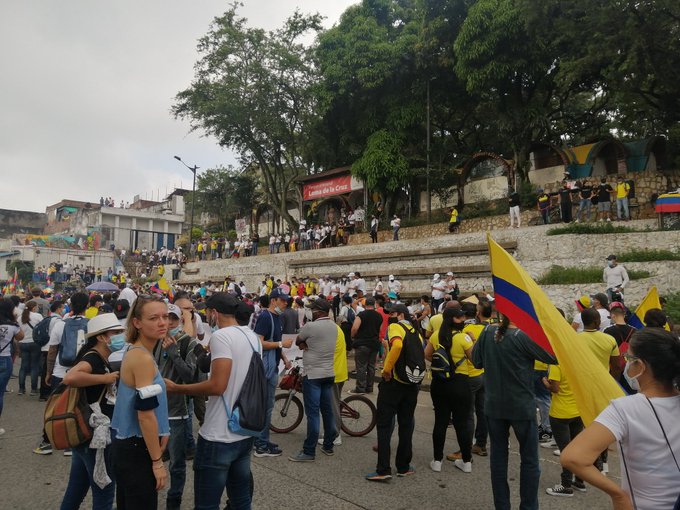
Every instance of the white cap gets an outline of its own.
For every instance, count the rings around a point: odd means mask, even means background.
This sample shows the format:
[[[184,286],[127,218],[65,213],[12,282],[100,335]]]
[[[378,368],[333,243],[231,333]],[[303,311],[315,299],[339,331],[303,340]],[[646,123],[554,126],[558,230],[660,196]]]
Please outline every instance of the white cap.
[[[124,331],[124,330],[115,314],[111,313],[104,313],[96,316],[89,320],[87,327],[87,331],[86,338],[98,335],[107,331]]]
[[[454,276],[453,272],[450,271],[446,273],[446,276]]]
[[[389,275],[389,280],[393,280],[395,279],[394,275]]]
[[[440,278],[440,274],[439,273],[435,273],[433,277],[435,280]]]
[[[169,304],[168,307],[168,313],[170,314],[174,314],[177,318],[181,318],[182,317],[181,310],[177,305],[173,304]]]
[[[355,275],[355,273],[354,272],[350,272],[348,275],[348,277],[354,277]]]

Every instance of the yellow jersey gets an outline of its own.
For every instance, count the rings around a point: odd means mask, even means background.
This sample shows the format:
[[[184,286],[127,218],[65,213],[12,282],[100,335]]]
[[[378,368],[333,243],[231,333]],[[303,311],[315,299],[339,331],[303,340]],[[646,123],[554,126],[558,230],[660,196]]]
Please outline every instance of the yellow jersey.
[[[337,336],[334,354],[334,372],[335,376],[334,383],[341,383],[348,380],[347,351],[345,335],[340,327],[336,324],[337,332]],[[369,374],[371,377],[373,374]]]
[[[465,359],[460,365],[456,367],[454,373],[457,374],[469,375],[469,362],[466,358],[465,351],[471,349],[474,345],[471,337],[465,333],[459,332],[453,335],[450,353],[454,366],[458,364],[460,361]],[[429,339],[435,351],[440,347],[439,336],[439,330]]]
[[[559,391],[556,393],[552,393],[551,404],[549,414],[551,417],[561,419],[570,419],[580,416],[574,395],[566,379],[560,369],[558,365],[550,365],[548,379],[559,382]]]
[[[615,357],[620,355],[620,353],[617,342],[612,336],[596,330],[595,331],[586,330],[580,333],[587,338],[586,344],[601,363],[608,372],[610,368],[610,358]]]
[[[623,183],[619,183],[616,185],[616,189],[617,199],[619,199],[627,197],[630,191],[630,186],[628,183],[624,182]]]
[[[474,344],[478,340],[481,333],[488,324],[469,324],[464,327],[463,332],[472,338]],[[484,369],[478,369],[472,364],[471,360],[467,360],[466,363],[468,366],[468,375],[471,377],[478,377],[484,373]]]

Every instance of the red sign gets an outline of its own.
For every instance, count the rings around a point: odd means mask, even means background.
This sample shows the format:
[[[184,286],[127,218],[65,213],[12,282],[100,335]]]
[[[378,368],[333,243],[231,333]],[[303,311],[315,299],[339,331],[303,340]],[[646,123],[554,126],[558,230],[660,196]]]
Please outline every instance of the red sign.
[[[303,199],[306,201],[340,194],[352,191],[351,175],[347,175],[345,176],[337,177],[303,185]]]

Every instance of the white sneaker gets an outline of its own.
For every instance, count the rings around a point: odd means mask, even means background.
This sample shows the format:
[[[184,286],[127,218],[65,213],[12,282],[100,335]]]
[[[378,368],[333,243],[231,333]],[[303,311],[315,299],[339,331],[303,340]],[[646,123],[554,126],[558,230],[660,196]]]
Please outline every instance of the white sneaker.
[[[557,449],[553,451],[553,455],[555,456],[559,456],[561,455],[561,451],[558,449]]]
[[[551,439],[551,440],[541,443],[539,443],[541,447],[546,448],[553,448],[558,445],[557,444],[554,439]]]
[[[4,428],[0,428],[0,436],[4,435],[6,431]]]
[[[459,469],[465,473],[471,473],[472,471],[472,463],[470,462],[465,462],[461,459],[458,459],[454,461],[454,463],[455,467]]]
[[[440,461],[432,460],[430,463],[430,468],[435,472],[441,472],[442,464],[442,462]]]
[[[340,435],[338,435],[333,442],[334,447],[335,446],[339,446],[342,445],[342,440]],[[324,443],[324,438],[319,438],[317,442],[319,445],[323,445]]]

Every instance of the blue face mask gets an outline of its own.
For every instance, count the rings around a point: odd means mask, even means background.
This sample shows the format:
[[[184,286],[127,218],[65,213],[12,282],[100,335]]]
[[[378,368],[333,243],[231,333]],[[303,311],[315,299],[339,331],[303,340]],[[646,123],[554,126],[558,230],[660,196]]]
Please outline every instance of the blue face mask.
[[[113,352],[119,351],[124,347],[126,342],[124,333],[119,333],[121,334],[114,335],[109,338],[110,343],[109,344],[109,349]]]
[[[169,331],[169,335],[173,337],[182,330],[180,326],[177,327],[170,330]]]

